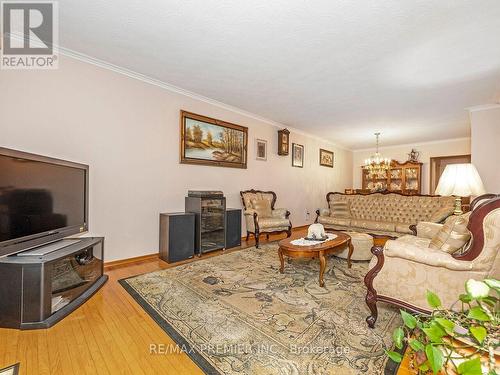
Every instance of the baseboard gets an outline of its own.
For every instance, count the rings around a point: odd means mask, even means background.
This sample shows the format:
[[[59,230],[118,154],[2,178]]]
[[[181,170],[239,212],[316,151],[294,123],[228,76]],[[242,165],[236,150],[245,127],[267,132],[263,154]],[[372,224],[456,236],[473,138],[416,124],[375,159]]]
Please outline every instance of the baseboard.
[[[125,265],[130,263],[139,262],[137,261],[151,260],[159,258],[159,253],[152,253],[154,254],[150,254],[136,257],[122,259],[113,261],[105,262],[104,265],[104,269],[110,268],[112,267]]]
[[[158,259],[159,257],[159,253],[152,253],[154,254],[149,254],[136,257],[122,259],[113,261],[105,262],[104,264],[104,268],[105,270],[113,267],[121,266],[136,262],[147,260],[151,260]],[[293,226],[292,231],[293,232],[301,230],[305,229],[310,225],[303,225],[301,226],[294,227]],[[246,237],[242,237],[242,241],[244,241]]]

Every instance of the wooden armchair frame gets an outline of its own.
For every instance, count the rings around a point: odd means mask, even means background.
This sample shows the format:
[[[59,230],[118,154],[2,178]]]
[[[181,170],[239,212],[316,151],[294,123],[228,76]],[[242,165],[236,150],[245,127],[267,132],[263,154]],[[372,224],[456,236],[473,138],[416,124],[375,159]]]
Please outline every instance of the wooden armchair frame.
[[[271,210],[274,211],[275,209],[275,205],[277,198],[276,193],[272,191],[266,191],[250,189],[251,190],[240,191],[240,195],[242,200],[243,207],[247,210],[250,208],[246,206],[246,204],[244,197],[244,193],[250,193],[254,194],[258,193],[265,194],[270,194],[273,196],[271,204]],[[259,241],[260,231],[258,221],[258,216],[256,212],[253,213],[253,218],[255,230],[256,231],[252,232],[247,229],[246,241],[249,241],[250,233],[254,235],[256,243],[256,248],[259,248]],[[271,232],[265,232],[267,240],[269,240],[269,236],[271,233],[274,234],[287,233],[287,238],[291,236],[291,231],[292,227],[291,220],[288,229],[286,230]],[[285,214],[285,218],[289,220],[290,212],[287,210]]]

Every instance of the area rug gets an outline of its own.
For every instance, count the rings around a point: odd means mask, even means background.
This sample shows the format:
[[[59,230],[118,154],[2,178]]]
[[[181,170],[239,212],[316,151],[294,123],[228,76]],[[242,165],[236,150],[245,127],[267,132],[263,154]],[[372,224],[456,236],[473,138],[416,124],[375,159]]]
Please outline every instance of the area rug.
[[[322,288],[318,285],[319,260],[294,259],[285,263],[285,273],[280,275],[276,243],[264,245],[209,258],[172,268],[120,280],[121,284],[133,297],[193,360],[204,372],[212,374],[361,374],[383,374],[387,358],[383,349],[390,349],[392,330],[401,323],[397,309],[381,306],[375,330],[368,328],[365,319],[369,312],[364,302],[365,292],[363,281],[368,266],[366,262],[353,263],[352,268],[348,269],[345,260],[329,256],[324,278],[326,287]]]
[[[0,369],[0,375],[18,375],[19,371],[19,363],[15,364],[6,368]]]

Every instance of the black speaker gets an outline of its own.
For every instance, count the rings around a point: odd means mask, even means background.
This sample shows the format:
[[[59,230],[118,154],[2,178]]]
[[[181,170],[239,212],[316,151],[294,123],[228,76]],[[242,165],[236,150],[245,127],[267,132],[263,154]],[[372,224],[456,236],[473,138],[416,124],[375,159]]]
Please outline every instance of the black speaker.
[[[160,258],[168,263],[175,262],[191,258],[194,256],[195,238],[195,213],[160,213],[160,235],[159,248]]]
[[[242,214],[241,209],[226,209],[226,249],[236,247],[241,245],[241,218]]]

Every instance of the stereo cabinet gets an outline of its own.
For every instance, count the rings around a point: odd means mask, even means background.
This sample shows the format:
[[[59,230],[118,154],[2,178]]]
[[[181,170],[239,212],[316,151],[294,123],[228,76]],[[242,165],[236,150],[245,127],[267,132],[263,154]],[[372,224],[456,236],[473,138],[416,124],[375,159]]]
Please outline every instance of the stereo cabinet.
[[[211,196],[189,196],[185,197],[185,211],[190,212],[195,214],[195,252],[199,255],[212,251],[226,248],[225,227],[225,222],[226,198],[217,195]]]

